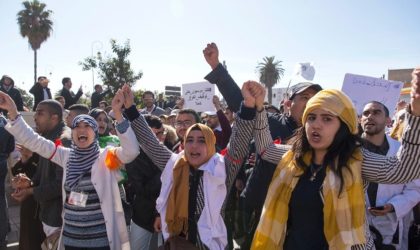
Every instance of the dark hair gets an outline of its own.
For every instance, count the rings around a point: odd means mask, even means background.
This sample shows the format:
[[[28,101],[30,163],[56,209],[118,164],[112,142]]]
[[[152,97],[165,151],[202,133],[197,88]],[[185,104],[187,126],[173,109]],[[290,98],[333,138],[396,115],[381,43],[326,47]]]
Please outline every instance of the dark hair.
[[[58,101],[50,99],[46,99],[48,100],[44,100],[39,103],[38,106],[41,105],[45,106],[48,111],[50,114],[51,115],[57,115],[60,122],[63,118],[63,109],[61,105]]]
[[[109,104],[105,101],[100,101],[99,104],[105,104],[106,108],[108,105]]]
[[[40,76],[37,78],[38,82],[42,79],[46,79],[48,77],[44,76]]]
[[[200,123],[201,120],[198,114],[195,110],[191,109],[183,109],[179,111],[177,115],[184,114],[189,114],[193,115],[194,118],[196,123]]]
[[[63,85],[71,80],[71,78],[69,77],[64,77],[62,80],[62,85]]]
[[[385,117],[387,117],[388,119],[389,115],[389,109],[382,103],[378,101],[369,101],[365,106],[369,104],[377,104],[383,107],[385,113]]]
[[[90,111],[88,114],[89,115],[95,119],[95,120],[100,116],[98,115],[103,114],[107,117],[106,118],[108,122],[110,120],[107,113],[103,110],[98,108],[95,108],[91,110]]]
[[[145,91],[142,96],[143,99],[145,95],[152,95],[153,99],[155,98],[154,93],[150,91]]]
[[[97,88],[103,86],[100,84],[96,84],[94,87],[95,91]]]
[[[331,171],[339,177],[340,181],[340,185],[339,194],[342,192],[344,185],[343,168],[347,168],[352,175],[350,168],[347,164],[349,160],[352,156],[354,151],[361,145],[361,140],[359,136],[351,134],[349,129],[347,125],[340,119],[340,126],[331,144],[328,149],[323,161],[322,166],[330,166]],[[294,160],[296,160],[298,167],[307,172],[309,168],[304,162],[303,158],[306,152],[313,151],[307,139],[306,131],[304,126],[297,130],[296,135],[292,139],[292,150],[295,154],[294,155]]]
[[[62,96],[57,96],[53,99],[57,101],[58,101],[62,99],[64,99],[64,97]]]
[[[89,112],[90,111],[88,106],[84,104],[75,104],[71,105],[68,109],[70,111],[75,111],[79,113],[77,114],[88,114]]]
[[[160,118],[156,116],[152,115],[144,115],[144,117],[149,127],[159,129],[161,128],[163,124]]]

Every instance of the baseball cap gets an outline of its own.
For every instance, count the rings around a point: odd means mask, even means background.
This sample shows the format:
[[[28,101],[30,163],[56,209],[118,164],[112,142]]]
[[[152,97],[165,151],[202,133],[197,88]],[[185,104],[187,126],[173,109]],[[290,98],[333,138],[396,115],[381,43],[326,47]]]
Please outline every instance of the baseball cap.
[[[217,114],[217,112],[215,111],[206,111],[203,113],[209,116],[216,116]]]
[[[178,109],[174,109],[169,113],[171,114],[167,117],[177,116],[177,114],[178,114],[180,110]]]
[[[294,85],[290,87],[288,91],[288,95],[290,100],[294,98],[295,96],[296,95],[301,93],[306,90],[306,89],[311,88],[317,91],[317,92],[322,90],[322,88],[319,84],[315,84],[315,83],[308,81],[304,81],[306,82],[301,82]]]

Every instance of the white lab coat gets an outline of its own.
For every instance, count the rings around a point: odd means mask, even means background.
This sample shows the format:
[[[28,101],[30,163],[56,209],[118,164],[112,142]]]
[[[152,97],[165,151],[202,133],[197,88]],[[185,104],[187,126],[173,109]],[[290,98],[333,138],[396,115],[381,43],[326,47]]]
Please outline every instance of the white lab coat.
[[[397,250],[408,250],[408,229],[413,218],[412,213],[412,209],[420,200],[420,179],[418,179],[405,184],[379,184],[376,201],[376,206],[381,206],[389,203],[393,205],[395,212],[393,213],[389,213],[384,216],[374,216],[367,210],[367,216],[369,225],[373,225],[382,235],[384,244],[392,244],[392,240],[398,225],[399,227],[399,244],[394,244]],[[386,135],[386,140],[387,138],[390,147],[386,156],[393,156],[397,154],[401,143]],[[367,207],[371,207],[367,194],[366,195],[366,202]]]

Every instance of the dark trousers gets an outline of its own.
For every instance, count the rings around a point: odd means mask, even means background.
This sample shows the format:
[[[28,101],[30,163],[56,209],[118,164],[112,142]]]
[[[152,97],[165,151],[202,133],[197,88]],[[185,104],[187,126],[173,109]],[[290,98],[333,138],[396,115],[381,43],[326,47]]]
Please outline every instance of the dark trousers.
[[[65,246],[65,250],[110,250],[110,247],[109,246],[105,247],[91,248],[79,248],[77,247]]]

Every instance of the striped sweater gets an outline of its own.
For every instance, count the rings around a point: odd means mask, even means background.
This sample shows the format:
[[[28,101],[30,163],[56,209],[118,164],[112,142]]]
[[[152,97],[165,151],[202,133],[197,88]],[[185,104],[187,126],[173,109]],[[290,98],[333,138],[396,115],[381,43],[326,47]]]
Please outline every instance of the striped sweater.
[[[64,207],[65,212],[64,215],[63,240],[64,246],[81,247],[104,247],[109,245],[106,230],[105,222],[97,192],[94,187],[91,180],[91,172],[84,174],[76,185],[73,191],[88,195],[88,199],[86,203],[86,207],[83,207],[72,205],[67,202],[70,195],[71,189],[66,184],[64,187],[66,194],[66,200]]]
[[[232,134],[225,158],[226,174],[227,172],[226,185],[228,193],[231,188],[244,159],[248,152],[248,146],[252,136],[252,132],[255,121],[253,120],[243,120],[239,116],[233,128]],[[148,126],[143,116],[139,115],[131,124],[141,148],[153,162],[156,166],[163,170],[163,169],[173,153],[160,143],[159,142]],[[197,192],[197,199],[195,211],[195,221],[196,224],[204,206],[203,180],[202,176],[199,181]],[[208,249],[201,241],[200,236],[197,231],[197,241],[196,245],[201,249]],[[221,212],[222,217],[224,218],[224,212],[226,205],[227,197],[226,197],[223,204]]]
[[[388,157],[374,153],[362,148],[363,157],[362,166],[362,175],[365,192],[369,182],[376,182],[386,184],[392,184],[405,183],[414,179],[420,178],[420,163],[418,159],[420,154],[420,117],[416,117],[409,114],[407,116],[407,125],[403,137],[402,145],[398,154],[394,157]],[[284,153],[290,149],[291,145],[282,145],[274,144],[268,128],[268,122],[266,112],[257,113],[254,135],[257,152],[262,154],[263,159],[274,164],[278,164]],[[352,249],[374,249],[373,240],[368,229],[367,220],[365,225],[366,235],[368,240],[366,245],[361,245],[353,246]]]

